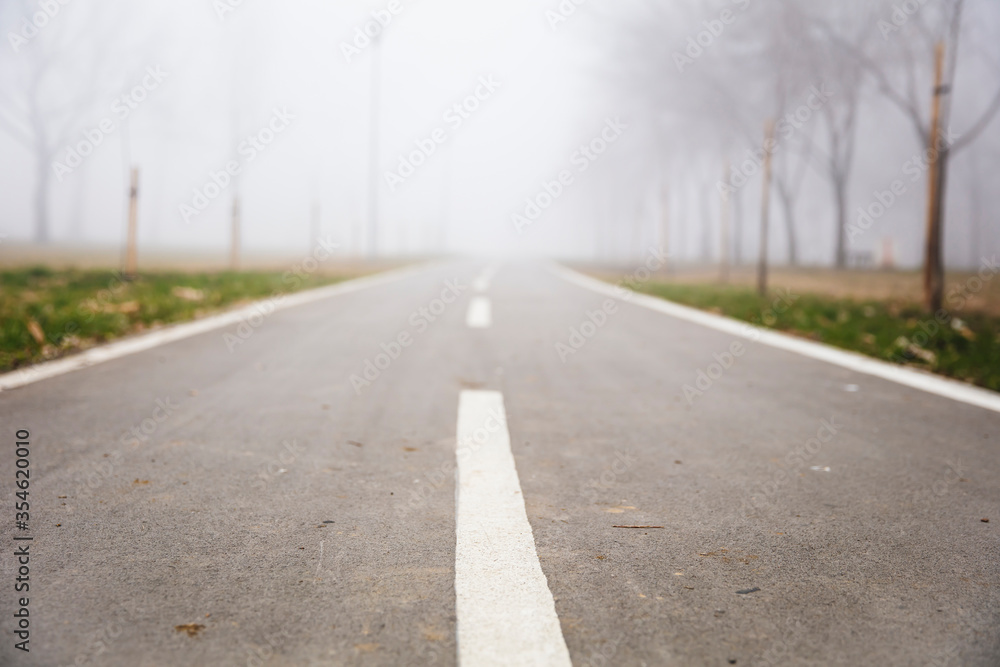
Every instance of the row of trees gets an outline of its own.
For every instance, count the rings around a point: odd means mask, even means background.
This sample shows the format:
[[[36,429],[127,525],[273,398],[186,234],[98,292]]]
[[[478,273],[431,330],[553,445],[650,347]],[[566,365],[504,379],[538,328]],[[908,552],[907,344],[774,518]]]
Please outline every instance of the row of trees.
[[[115,144],[121,151],[124,198],[133,200],[127,205],[134,210],[137,185],[136,170],[138,162],[131,147],[130,112],[141,104],[144,117],[155,126],[166,150],[172,145],[200,146],[211,142],[212,129],[204,122],[190,123],[177,133],[177,117],[191,110],[177,108],[184,102],[176,95],[146,93],[157,102],[118,101],[139,81],[169,79],[174,66],[190,58],[181,43],[170,44],[164,28],[164,7],[140,6],[123,3],[42,6],[32,0],[14,0],[0,12],[0,31],[6,38],[0,53],[0,130],[29,153],[34,170],[32,206],[34,242],[44,244],[52,240],[50,204],[56,186],[83,161],[103,143]],[[229,116],[221,121],[227,128],[233,157],[241,138],[251,131],[253,118],[265,106],[255,97],[256,85],[266,54],[235,21],[219,22],[220,46],[228,60],[221,97]],[[240,188],[236,176],[231,184],[232,263],[239,263]],[[103,118],[113,122],[103,129],[98,126]],[[81,193],[87,183],[78,182]],[[67,159],[70,152],[80,156]],[[153,80],[146,75],[155,72]]]
[[[1000,111],[1000,54],[995,46],[1000,29],[1000,9],[988,0],[854,0],[822,4],[807,0],[721,0],[686,4],[656,0],[636,5],[616,47],[615,85],[649,116],[658,144],[675,162],[687,165],[707,160],[720,165],[732,158],[730,182],[719,189],[726,198],[739,197],[750,174],[764,173],[764,162],[771,160],[773,184],[766,186],[782,211],[791,263],[798,261],[799,224],[796,214],[806,173],[827,182],[834,238],[833,264],[841,268],[847,266],[852,204],[849,197],[860,143],[883,145],[882,136],[861,130],[866,119],[872,127],[907,124],[926,162],[927,214],[924,224],[926,301],[929,308],[940,309],[943,286],[942,237],[950,160],[980,138]],[[766,140],[767,126],[774,125],[774,142]],[[747,148],[760,158],[747,164]],[[898,156],[903,165],[913,151]]]

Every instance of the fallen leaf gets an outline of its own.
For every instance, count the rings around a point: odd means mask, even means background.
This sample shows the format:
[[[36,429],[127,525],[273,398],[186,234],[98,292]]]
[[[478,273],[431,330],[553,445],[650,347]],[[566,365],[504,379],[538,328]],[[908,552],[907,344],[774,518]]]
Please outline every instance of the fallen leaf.
[[[200,301],[204,299],[204,291],[188,287],[178,286],[172,289],[171,293],[175,296],[184,300],[191,301]]]
[[[27,328],[30,334],[38,344],[42,344],[45,340],[45,335],[40,325],[33,319],[28,319],[26,323]]]
[[[175,631],[180,632],[186,632],[189,637],[196,637],[205,627],[203,624],[192,623],[175,626]]]

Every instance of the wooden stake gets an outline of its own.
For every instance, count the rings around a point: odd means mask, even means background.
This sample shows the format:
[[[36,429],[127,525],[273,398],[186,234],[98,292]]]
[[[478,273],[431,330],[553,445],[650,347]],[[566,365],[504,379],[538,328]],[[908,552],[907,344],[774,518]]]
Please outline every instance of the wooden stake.
[[[129,209],[126,258],[124,272],[127,277],[134,278],[137,274],[137,227],[139,171],[138,167],[132,167],[130,177]]]
[[[231,241],[230,264],[230,269],[234,271],[238,271],[240,264],[240,247],[241,243],[240,234],[240,218],[241,214],[240,205],[240,200],[238,196],[234,196],[233,201],[231,223]]]
[[[670,223],[670,191],[668,185],[664,179],[661,188],[661,245],[660,252],[665,255],[669,254],[670,246],[670,231],[669,227]],[[669,271],[669,265],[663,269]]]
[[[764,149],[765,153],[762,204],[760,246],[757,282],[758,292],[763,296],[767,295],[768,267],[768,259],[767,254],[768,244],[770,195],[772,164],[772,152],[774,148],[774,135],[775,125],[773,120],[769,120],[766,125]]]

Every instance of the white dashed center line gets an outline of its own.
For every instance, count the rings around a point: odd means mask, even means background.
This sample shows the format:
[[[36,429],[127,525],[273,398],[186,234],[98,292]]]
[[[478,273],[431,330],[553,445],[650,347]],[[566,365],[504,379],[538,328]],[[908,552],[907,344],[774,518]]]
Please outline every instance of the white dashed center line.
[[[502,393],[492,391],[463,391],[460,395],[457,430],[456,558],[455,577],[459,667],[509,666],[572,667],[552,596],[539,563],[511,449]]]
[[[483,272],[473,281],[473,288],[478,292],[487,292],[494,277],[500,268],[500,264],[491,264],[485,268]]]
[[[489,328],[492,324],[492,311],[490,298],[484,297],[476,297],[471,300],[467,314],[467,325],[471,328]]]

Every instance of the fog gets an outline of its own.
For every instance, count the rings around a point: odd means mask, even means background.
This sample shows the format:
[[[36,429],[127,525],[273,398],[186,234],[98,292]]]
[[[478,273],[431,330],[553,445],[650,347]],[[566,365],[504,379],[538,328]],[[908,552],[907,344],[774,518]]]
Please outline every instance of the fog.
[[[407,256],[464,253],[623,261],[639,256],[650,246],[666,247],[677,262],[755,261],[759,250],[763,169],[758,158],[768,120],[779,119],[773,160],[768,253],[773,263],[920,265],[925,242],[927,182],[921,130],[931,117],[935,41],[958,45],[943,118],[956,141],[949,163],[943,231],[945,266],[967,267],[1000,250],[995,169],[1000,165],[1000,122],[993,121],[1000,81],[1000,7],[991,0],[968,0],[953,32],[953,0],[822,3],[800,0],[471,2],[455,0],[344,2],[236,0],[104,0],[100,3],[4,1],[0,6],[0,233],[3,241],[115,246],[124,240],[130,166],[139,168],[139,250],[226,250],[230,243],[233,200],[240,200],[241,245],[247,252],[303,249],[318,235],[333,237],[345,255]],[[736,179],[723,188],[727,160]],[[843,220],[842,247],[838,253],[838,218]],[[838,173],[843,186],[842,202],[835,197]]]

